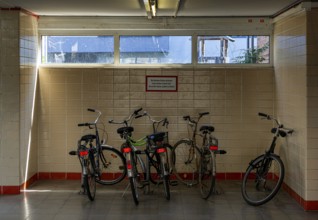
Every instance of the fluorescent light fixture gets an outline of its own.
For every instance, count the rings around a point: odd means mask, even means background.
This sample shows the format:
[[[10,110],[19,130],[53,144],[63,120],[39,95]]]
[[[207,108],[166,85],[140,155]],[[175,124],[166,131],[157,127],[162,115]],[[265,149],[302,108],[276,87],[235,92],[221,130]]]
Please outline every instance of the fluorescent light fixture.
[[[151,9],[152,15],[152,16],[156,16],[156,12],[157,4],[156,0],[150,0]]]
[[[152,16],[156,16],[156,5],[154,4],[152,5],[151,6]]]

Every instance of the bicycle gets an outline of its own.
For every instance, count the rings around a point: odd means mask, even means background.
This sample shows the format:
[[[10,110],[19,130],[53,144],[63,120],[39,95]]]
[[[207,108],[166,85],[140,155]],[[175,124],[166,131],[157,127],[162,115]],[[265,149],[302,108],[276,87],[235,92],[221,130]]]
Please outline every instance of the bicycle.
[[[157,132],[159,124],[163,124],[163,126],[168,126],[168,121],[166,118],[158,121],[154,120],[146,111],[142,115],[138,113],[143,109],[141,108],[134,111],[128,118],[121,122],[116,122],[110,119],[109,123],[118,124],[123,124],[124,126],[117,129],[117,132],[125,141],[122,146],[122,151],[126,159],[127,173],[134,202],[137,206],[139,203],[139,194],[138,190],[146,187],[145,193],[149,193],[150,189],[149,181],[157,185],[163,183],[164,187],[164,193],[167,200],[170,200],[169,175],[170,175],[168,154],[166,149],[172,147],[168,145],[168,132]],[[131,125],[133,119],[137,118],[147,116],[152,122],[154,133],[136,140],[132,139],[132,133],[134,129]],[[147,146],[143,151],[136,148],[141,146]],[[142,159],[141,155],[146,155],[146,162]],[[151,168],[154,168],[156,174],[152,173]],[[139,172],[140,168],[142,172]]]
[[[199,128],[200,133],[197,132],[199,122],[202,117],[209,114],[209,112],[204,112],[199,114],[197,118],[187,115],[182,118],[188,122],[188,127],[191,127],[192,131],[192,135],[191,138],[182,139],[177,142],[173,147],[172,154],[172,161],[173,171],[177,179],[181,182],[188,186],[199,184],[200,188],[201,196],[203,199],[207,199],[213,192],[216,192],[215,186],[216,172],[216,154],[224,154],[227,152],[223,150],[219,150],[218,145],[218,139],[213,136],[212,133],[214,131],[214,127],[209,125],[204,125]],[[198,146],[196,138],[197,134],[202,137],[202,143],[201,147]],[[188,129],[189,135],[190,133]]]
[[[100,117],[102,113],[98,110],[92,109],[86,109],[89,111],[98,113],[97,117],[94,122],[88,123],[81,123],[77,125],[80,127],[85,126],[90,129],[94,129],[94,134],[87,134],[82,136],[78,142],[78,146],[77,151],[70,151],[69,154],[72,155],[77,155],[81,165],[82,170],[81,175],[81,183],[82,189],[81,194],[87,194],[88,198],[92,201],[94,200],[96,192],[96,182],[103,185],[112,185],[118,183],[124,179],[126,175],[125,160],[121,152],[111,146],[104,144],[106,140],[101,140],[99,132],[98,123]]]
[[[273,138],[269,149],[265,151],[265,154],[260,155],[250,162],[247,168],[243,178],[241,190],[243,198],[249,205],[258,206],[266,203],[272,199],[278,192],[283,182],[285,172],[284,165],[282,161],[278,155],[274,153],[276,142],[279,137],[285,137],[289,134],[293,134],[293,129],[284,128],[283,124],[282,124],[275,118],[271,116],[264,113],[258,113],[259,116],[265,119],[274,121],[276,125],[271,131],[273,134]]]

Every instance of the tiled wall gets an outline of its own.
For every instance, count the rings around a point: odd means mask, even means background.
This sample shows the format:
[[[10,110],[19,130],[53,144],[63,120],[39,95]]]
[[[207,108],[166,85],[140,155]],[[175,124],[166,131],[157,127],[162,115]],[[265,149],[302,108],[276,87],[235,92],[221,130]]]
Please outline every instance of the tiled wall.
[[[24,183],[37,173],[37,145],[38,141],[37,138],[37,114],[34,114],[35,106],[35,99],[37,84],[37,51],[38,45],[37,22],[37,17],[24,13],[20,13],[20,162],[21,168],[20,183]]]
[[[318,8],[310,10],[312,11],[307,12],[307,28],[308,32],[307,37],[307,97],[307,119],[308,123],[307,128],[307,150],[308,154],[307,165],[307,200],[318,200],[318,134],[318,61],[318,46],[317,42],[318,36],[318,29],[317,25],[318,21]]]
[[[33,149],[31,153],[33,156],[29,166],[28,178],[37,173],[37,163],[36,148],[38,140],[36,136],[37,132],[31,132],[32,115],[31,115],[34,97],[34,90],[36,86],[36,67],[37,37],[36,18],[23,13],[16,9],[11,10],[0,10],[0,46],[1,50],[0,55],[0,119],[0,175],[0,194],[19,193],[21,184],[27,179],[26,174],[26,168],[29,143],[30,137],[33,137],[32,142]]]
[[[61,173],[61,179],[69,172],[79,172],[80,167],[77,159],[68,155],[69,150],[76,149],[77,140],[83,131],[77,127],[77,123],[94,119],[93,114],[86,111],[88,107],[100,109],[104,114],[103,118],[108,132],[108,144],[118,147],[122,142],[116,133],[117,126],[107,124],[108,119],[121,120],[136,108],[141,106],[157,119],[167,116],[170,121],[169,130],[170,140],[172,144],[181,138],[186,136],[186,124],[182,119],[182,115],[193,114],[204,111],[209,111],[211,115],[201,122],[214,124],[216,130],[215,135],[219,138],[221,147],[228,151],[228,155],[220,155],[217,159],[218,172],[222,173],[229,179],[235,172],[236,178],[240,178],[241,172],[245,171],[250,160],[258,154],[262,153],[269,143],[271,136],[269,132],[271,124],[261,119],[256,115],[259,111],[274,114],[274,75],[273,68],[248,68],[178,69],[133,69],[63,68],[43,68],[39,72],[39,87],[40,91],[39,102],[39,173]],[[145,92],[145,75],[167,75],[178,76],[179,85],[178,92]],[[138,119],[134,124],[136,129],[135,136],[139,137],[152,131],[150,125],[145,119]]]
[[[307,146],[307,127],[306,113],[307,109],[306,94],[306,34],[306,13],[302,13],[295,16],[281,20],[275,24],[274,37],[275,74],[277,95],[277,100],[276,104],[277,114],[286,127],[295,128],[295,134],[291,137],[281,143],[280,154],[286,165],[286,171],[285,182],[301,197],[305,198],[306,186],[306,168]]]
[[[20,125],[19,122],[20,114],[19,107],[20,105],[19,100],[20,96],[19,59],[19,11],[8,11],[0,10],[0,90],[0,149],[0,182],[1,190],[0,194],[5,192],[6,190],[5,186],[15,186],[19,185],[19,171],[20,167],[19,156],[20,143],[19,134],[19,129]]]
[[[281,143],[281,148],[280,153],[286,164],[286,175],[285,180],[288,186],[299,196],[300,204],[304,201],[318,201],[318,190],[317,186],[318,182],[318,140],[318,116],[317,112],[318,108],[317,101],[318,94],[317,43],[317,23],[318,15],[317,10],[298,12],[279,20],[275,23],[274,34],[275,82],[277,98],[276,103],[277,114],[284,123],[285,126],[295,129],[294,135]]]

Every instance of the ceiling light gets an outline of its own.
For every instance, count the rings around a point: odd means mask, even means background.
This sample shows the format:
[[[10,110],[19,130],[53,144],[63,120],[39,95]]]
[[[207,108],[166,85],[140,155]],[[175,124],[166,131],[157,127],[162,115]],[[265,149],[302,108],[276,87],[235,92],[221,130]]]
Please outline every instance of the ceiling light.
[[[150,0],[151,9],[152,15],[152,16],[156,16],[157,3],[156,0]]]

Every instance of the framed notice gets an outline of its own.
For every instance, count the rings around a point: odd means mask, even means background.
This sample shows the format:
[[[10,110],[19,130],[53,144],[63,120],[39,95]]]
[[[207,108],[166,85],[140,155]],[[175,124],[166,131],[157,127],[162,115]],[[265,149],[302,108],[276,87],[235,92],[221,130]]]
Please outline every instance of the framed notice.
[[[178,88],[178,80],[177,76],[146,76],[146,92],[177,92]]]

